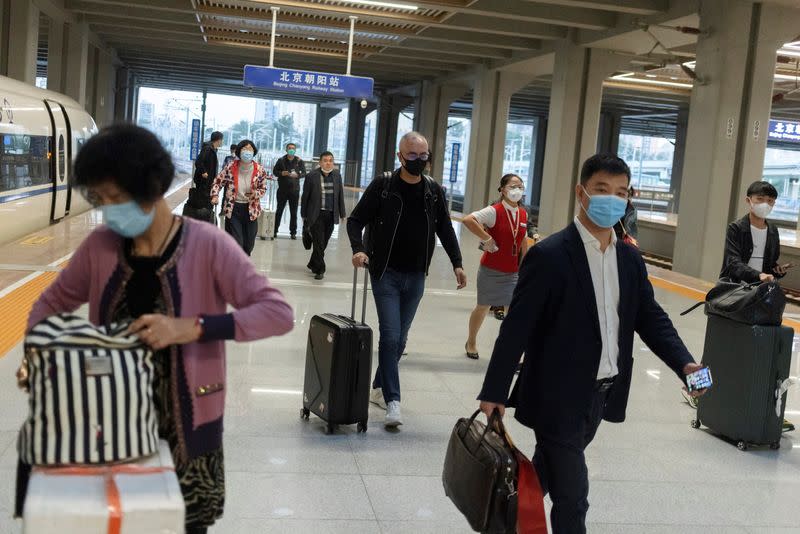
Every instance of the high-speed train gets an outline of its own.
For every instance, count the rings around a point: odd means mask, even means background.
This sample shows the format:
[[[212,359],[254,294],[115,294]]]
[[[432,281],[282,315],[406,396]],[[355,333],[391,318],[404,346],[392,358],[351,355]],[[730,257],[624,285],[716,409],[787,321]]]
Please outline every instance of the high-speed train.
[[[71,164],[79,149],[97,130],[94,120],[79,103],[61,94],[44,90],[0,75],[0,244],[9,242],[59,221],[68,215],[86,211],[91,206],[82,196],[73,192],[69,184]]]

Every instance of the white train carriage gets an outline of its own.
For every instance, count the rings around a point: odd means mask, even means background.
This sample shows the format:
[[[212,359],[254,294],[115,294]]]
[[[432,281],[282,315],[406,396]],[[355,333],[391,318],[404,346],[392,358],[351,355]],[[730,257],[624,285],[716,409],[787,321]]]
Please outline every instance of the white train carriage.
[[[69,182],[72,161],[80,148],[97,130],[94,120],[77,102],[61,94],[37,88],[0,75],[0,243],[7,243],[59,221],[68,215],[86,211],[90,206],[80,194],[74,194]]]

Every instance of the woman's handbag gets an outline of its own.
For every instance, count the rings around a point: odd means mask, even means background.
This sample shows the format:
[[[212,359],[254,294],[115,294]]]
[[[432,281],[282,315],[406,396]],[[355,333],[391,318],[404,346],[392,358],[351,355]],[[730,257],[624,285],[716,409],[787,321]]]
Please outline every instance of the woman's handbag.
[[[20,431],[18,445],[20,460],[30,465],[101,464],[133,460],[156,453],[158,445],[157,418],[153,397],[154,364],[152,351],[141,343],[137,337],[123,335],[126,326],[97,327],[79,316],[63,314],[51,316],[32,328],[25,340],[25,356],[18,375],[19,385],[29,392],[29,414]]]
[[[699,303],[680,314],[685,315],[705,303],[705,314],[710,315],[717,315],[738,322],[750,325],[781,325],[786,302],[785,294],[777,282],[736,283],[723,278],[707,294],[704,302]]]
[[[479,410],[469,418],[461,418],[456,424],[451,435],[445,459],[442,479],[445,493],[467,519],[472,529],[478,532],[510,534],[547,534],[547,529],[542,491],[536,472],[531,463],[514,445],[504,427],[499,413],[495,411],[489,419],[488,426],[476,420]]]

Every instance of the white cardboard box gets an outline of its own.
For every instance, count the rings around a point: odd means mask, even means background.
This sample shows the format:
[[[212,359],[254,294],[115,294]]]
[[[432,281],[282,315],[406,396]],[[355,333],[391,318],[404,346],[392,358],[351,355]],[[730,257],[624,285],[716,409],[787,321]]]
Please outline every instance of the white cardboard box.
[[[23,512],[23,534],[109,534],[109,501],[107,491],[107,477],[102,474],[57,474],[59,467],[34,472],[31,476]],[[182,534],[184,530],[185,507],[176,474],[171,470],[152,473],[116,473],[112,475],[120,496],[121,514],[121,534]],[[145,468],[161,467],[172,468],[173,464],[168,444],[161,440],[158,454],[131,464],[124,464],[122,470],[130,470],[128,466],[139,466]]]

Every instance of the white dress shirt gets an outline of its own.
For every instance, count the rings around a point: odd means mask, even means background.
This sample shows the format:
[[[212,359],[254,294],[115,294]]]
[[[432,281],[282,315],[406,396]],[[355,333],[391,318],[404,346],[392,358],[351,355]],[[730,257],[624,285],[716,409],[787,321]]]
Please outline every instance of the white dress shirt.
[[[748,265],[760,273],[765,272],[764,265],[764,258],[768,229],[766,228],[760,229],[751,225],[751,233],[753,244],[752,256],[748,262]]]
[[[613,377],[618,374],[619,338],[619,327],[620,323],[618,309],[620,292],[616,248],[617,237],[611,229],[612,240],[610,245],[601,253],[600,243],[582,224],[576,216],[575,223],[583,242],[590,270],[595,296],[602,343],[602,352],[597,376],[597,380]]]

